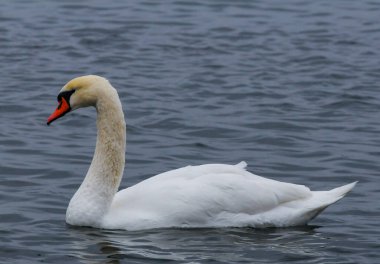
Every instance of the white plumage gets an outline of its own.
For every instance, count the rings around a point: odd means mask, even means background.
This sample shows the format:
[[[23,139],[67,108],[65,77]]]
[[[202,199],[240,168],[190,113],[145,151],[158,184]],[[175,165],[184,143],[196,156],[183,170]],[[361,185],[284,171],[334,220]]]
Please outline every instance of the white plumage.
[[[305,186],[281,182],[261,177],[246,171],[246,163],[242,162],[236,165],[212,164],[185,167],[160,174],[121,191],[117,192],[123,172],[125,144],[125,123],[120,101],[116,91],[104,78],[97,76],[83,76],[73,80],[63,87],[61,92],[73,91],[69,101],[71,109],[92,105],[97,108],[98,115],[97,119],[98,133],[96,149],[93,160],[84,181],[70,202],[65,219],[69,224],[102,228],[134,230],[169,227],[243,227],[248,226],[257,228],[274,226],[280,227],[304,225],[331,204],[339,200],[355,186],[356,182],[328,191],[311,191]]]
[[[114,228],[131,230],[162,227],[266,227],[275,226],[279,227],[304,225],[329,205],[343,197],[348,191],[352,189],[355,183],[350,184],[328,192],[312,192],[305,186],[276,181],[257,176],[245,170],[245,161],[236,165],[212,164],[197,166],[189,166],[160,174],[119,192],[115,196],[109,212],[107,213],[102,225],[106,228]]]

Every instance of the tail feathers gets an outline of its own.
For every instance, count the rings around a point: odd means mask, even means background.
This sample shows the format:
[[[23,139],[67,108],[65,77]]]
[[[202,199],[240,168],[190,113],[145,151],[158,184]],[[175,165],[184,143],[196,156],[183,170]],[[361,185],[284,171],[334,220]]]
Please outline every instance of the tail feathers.
[[[326,207],[338,201],[344,197],[347,193],[353,189],[357,182],[358,181],[327,191],[314,191],[312,200],[313,200],[316,207]]]
[[[314,191],[312,198],[308,200],[307,206],[305,206],[305,211],[302,213],[304,218],[307,219],[306,222],[310,221],[318,215],[325,209],[330,205],[340,200],[349,192],[353,189],[357,182],[357,181],[334,189],[328,191]]]
[[[338,200],[335,201],[337,201],[343,198],[346,194],[352,190],[358,182],[357,181],[339,187],[331,190],[326,193],[330,194],[332,196],[337,198]]]

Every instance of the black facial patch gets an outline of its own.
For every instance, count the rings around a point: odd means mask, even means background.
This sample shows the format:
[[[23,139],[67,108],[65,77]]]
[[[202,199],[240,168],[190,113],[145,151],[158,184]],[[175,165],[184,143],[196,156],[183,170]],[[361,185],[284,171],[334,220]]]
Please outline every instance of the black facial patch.
[[[57,97],[57,101],[59,102],[63,101],[62,100],[63,97],[66,101],[67,102],[69,103],[70,102],[70,98],[71,96],[75,91],[75,89],[73,89],[69,91],[66,91],[59,93]]]

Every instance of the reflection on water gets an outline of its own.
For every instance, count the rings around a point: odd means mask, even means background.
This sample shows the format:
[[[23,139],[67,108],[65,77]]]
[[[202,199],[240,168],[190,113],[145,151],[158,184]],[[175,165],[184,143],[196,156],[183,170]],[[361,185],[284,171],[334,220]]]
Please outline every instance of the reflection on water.
[[[0,262],[9,263],[118,263],[177,262],[270,263],[376,263],[380,257],[378,220],[380,216],[379,191],[380,126],[379,111],[379,49],[380,29],[378,21],[380,6],[376,1],[304,1],[176,1],[46,1],[39,3],[32,1],[15,0],[2,2],[0,10],[0,232]],[[136,232],[114,231],[68,227],[64,221],[67,204],[81,182],[93,155],[96,133],[94,109],[83,109],[47,128],[46,119],[55,107],[57,93],[66,82],[76,76],[92,73],[106,76],[119,91],[128,125],[126,167],[122,184],[123,189],[160,172],[188,165],[219,162],[235,164],[245,159],[251,172],[278,180],[308,185],[313,189],[328,189],[358,180],[359,184],[345,199],[330,207],[311,223],[317,226],[303,228],[258,230],[246,229],[166,229]]]
[[[315,231],[317,225],[298,228],[284,229],[268,229],[264,230],[244,229],[160,229],[148,231],[137,231],[133,232],[96,230],[89,228],[69,228],[69,233],[72,238],[71,250],[75,256],[80,258],[83,263],[93,263],[97,261],[111,260],[116,261],[126,259],[130,261],[146,260],[167,261],[201,261],[212,260],[225,263],[249,261],[253,258],[264,262],[268,255],[276,258],[271,261],[280,260],[323,258],[324,254],[320,250],[332,244],[328,238]],[[258,250],[260,254],[252,253]]]

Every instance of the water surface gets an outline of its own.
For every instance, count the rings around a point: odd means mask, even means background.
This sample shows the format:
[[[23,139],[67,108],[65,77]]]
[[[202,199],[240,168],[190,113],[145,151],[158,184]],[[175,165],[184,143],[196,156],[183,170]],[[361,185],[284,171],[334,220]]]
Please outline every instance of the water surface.
[[[0,10],[0,200],[0,263],[157,263],[161,262],[190,263],[376,263],[380,257],[379,194],[380,69],[379,62],[380,25],[378,21],[380,4],[372,0],[356,1],[164,1],[38,1],[3,1]],[[75,112],[47,127],[46,120],[56,105],[55,98],[60,88],[73,77],[90,73],[106,76],[118,90],[123,104],[128,126],[126,165],[121,188],[127,187],[158,173],[183,166],[207,163],[237,163],[244,159],[249,165],[249,170],[265,177],[307,185],[314,189],[327,189],[358,180],[359,184],[346,198],[328,209],[307,227],[283,229],[201,229],[191,230],[169,229],[132,232],[69,227],[64,221],[67,204],[83,179],[93,154],[96,134],[95,110],[87,109]]]

